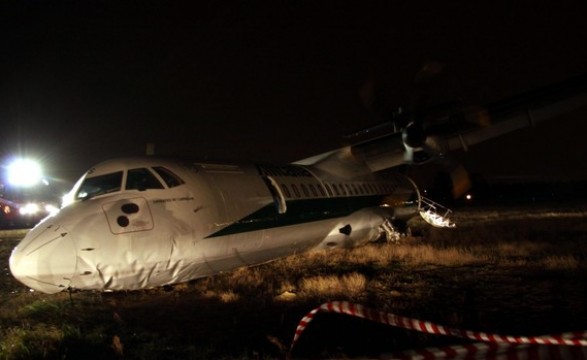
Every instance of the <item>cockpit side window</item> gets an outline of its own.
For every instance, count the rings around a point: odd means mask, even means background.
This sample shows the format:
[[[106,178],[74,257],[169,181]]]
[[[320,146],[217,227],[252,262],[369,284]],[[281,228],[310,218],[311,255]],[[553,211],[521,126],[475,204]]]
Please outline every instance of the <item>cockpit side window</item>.
[[[185,182],[175,174],[171,171],[163,167],[155,167],[153,168],[161,178],[165,181],[166,185],[170,188],[178,186],[184,184]]]
[[[136,190],[143,191],[149,189],[163,189],[163,186],[153,173],[151,173],[148,169],[144,168],[139,168],[135,169],[128,170],[126,185],[126,190]]]
[[[92,197],[121,190],[123,171],[93,177],[85,178],[75,196],[76,199],[88,199]]]

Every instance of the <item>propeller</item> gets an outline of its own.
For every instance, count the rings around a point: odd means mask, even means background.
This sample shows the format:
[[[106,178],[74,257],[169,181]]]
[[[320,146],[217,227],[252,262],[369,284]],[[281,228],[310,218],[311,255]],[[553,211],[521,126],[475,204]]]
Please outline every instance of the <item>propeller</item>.
[[[439,94],[446,97],[446,86],[439,87],[439,83],[446,82],[446,76],[441,80],[445,67],[443,63],[432,61],[423,65],[414,78],[416,91],[408,114],[400,107],[391,107],[387,101],[388,97],[384,88],[377,87],[373,79],[369,79],[360,90],[360,97],[365,107],[369,110],[381,121],[392,126],[394,132],[401,132],[401,138],[404,148],[403,161],[407,164],[421,164],[432,162],[439,164],[450,176],[453,186],[452,193],[453,197],[458,198],[470,188],[471,184],[468,174],[464,167],[447,156],[447,145],[444,139],[446,135],[468,125],[488,125],[488,118],[484,112],[472,107],[465,107],[461,99],[438,101]]]

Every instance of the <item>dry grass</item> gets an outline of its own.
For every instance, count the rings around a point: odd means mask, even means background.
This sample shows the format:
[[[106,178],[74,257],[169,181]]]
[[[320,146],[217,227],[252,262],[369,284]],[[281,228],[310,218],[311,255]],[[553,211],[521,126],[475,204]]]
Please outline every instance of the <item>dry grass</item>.
[[[540,261],[547,270],[575,270],[579,269],[580,264],[580,260],[571,255],[567,255],[565,256],[548,256]]]
[[[429,264],[449,266],[467,264],[476,262],[487,261],[487,256],[473,250],[456,246],[444,248],[438,248],[431,244],[423,243],[411,238],[405,238],[404,242],[400,244],[385,243],[381,244],[369,244],[357,248],[347,249],[317,250],[307,254],[287,258],[279,261],[278,267],[289,268],[301,266],[310,267],[338,266],[342,264],[367,264],[379,266],[385,266],[398,262],[410,265],[423,264]]]
[[[267,274],[261,271],[258,267],[254,267],[250,268],[243,267],[236,270],[228,274],[228,288],[237,290],[242,289],[257,289],[262,288],[265,284],[265,277]]]
[[[393,253],[397,260],[412,265],[421,265],[428,264],[433,265],[452,266],[468,264],[479,262],[486,261],[485,257],[477,255],[469,249],[465,249],[457,247],[445,248],[438,249],[430,244],[416,244],[418,245],[399,246],[394,249]]]
[[[240,298],[241,297],[237,294],[231,291],[227,291],[229,292],[223,292],[219,294],[219,296],[220,300],[224,303],[235,302],[239,300]]]
[[[503,257],[531,257],[544,252],[546,244],[542,243],[526,241],[522,241],[514,243],[509,243],[501,241],[498,241],[495,250],[498,256]]]
[[[301,257],[288,259],[288,266],[299,264],[309,265],[314,264],[345,263],[386,265],[391,263],[398,262],[408,265],[423,265],[454,266],[470,264],[492,262],[496,264],[511,264],[511,260],[523,258],[528,260],[523,264],[534,263],[540,264],[544,259],[549,258],[554,254],[573,252],[576,259],[584,257],[586,244],[579,244],[569,245],[548,243],[541,241],[522,241],[514,243],[509,243],[498,240],[497,236],[493,241],[482,244],[478,243],[474,244],[454,242],[450,247],[445,244],[440,245],[429,241],[424,242],[413,239],[407,239],[399,245],[393,244],[369,244],[363,247],[346,250],[336,249],[337,250],[315,252],[305,257]]]
[[[334,297],[338,296],[355,297],[363,292],[366,288],[368,282],[365,276],[358,273],[354,272],[347,275],[339,276],[316,276],[302,279],[302,280],[299,286],[299,292],[301,296],[314,297]]]

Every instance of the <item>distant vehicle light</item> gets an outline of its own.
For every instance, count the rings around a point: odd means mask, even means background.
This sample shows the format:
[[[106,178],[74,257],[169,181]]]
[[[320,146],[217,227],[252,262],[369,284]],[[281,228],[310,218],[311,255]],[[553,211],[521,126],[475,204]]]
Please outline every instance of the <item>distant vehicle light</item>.
[[[34,216],[41,213],[42,214],[54,215],[60,210],[56,205],[52,204],[27,203],[19,208],[19,213],[23,216]]]
[[[10,184],[14,186],[29,187],[33,186],[39,183],[42,179],[42,173],[41,166],[36,162],[32,160],[28,159],[17,159],[7,166],[8,173],[8,177],[7,179]]]
[[[44,207],[45,211],[50,215],[53,215],[59,212],[59,208],[57,206],[50,204],[46,204]]]
[[[40,208],[38,204],[34,203],[27,203],[19,209],[19,211],[21,215],[34,215],[40,211]]]

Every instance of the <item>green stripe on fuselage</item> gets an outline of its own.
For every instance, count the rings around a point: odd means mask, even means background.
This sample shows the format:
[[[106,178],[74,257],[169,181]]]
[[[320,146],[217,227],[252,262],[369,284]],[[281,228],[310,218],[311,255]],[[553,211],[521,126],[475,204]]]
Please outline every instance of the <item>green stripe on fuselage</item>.
[[[342,197],[332,198],[309,199],[291,200],[287,201],[287,211],[283,214],[278,214],[276,207],[274,203],[269,204],[253,213],[230,225],[206,237],[209,238],[261,230],[293,225],[347,216],[363,208],[374,207],[381,205],[383,197],[382,195],[372,195],[370,196]]]

